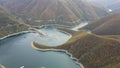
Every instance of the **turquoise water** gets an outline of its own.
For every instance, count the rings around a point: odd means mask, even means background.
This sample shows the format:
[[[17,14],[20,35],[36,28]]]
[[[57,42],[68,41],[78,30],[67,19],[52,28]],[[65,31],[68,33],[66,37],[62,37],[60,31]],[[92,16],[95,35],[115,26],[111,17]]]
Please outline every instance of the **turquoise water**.
[[[20,68],[22,66],[26,66],[23,68],[41,68],[43,66],[46,68],[81,68],[77,63],[76,65],[75,61],[70,58],[66,53],[62,52],[48,51],[44,52],[35,50],[31,45],[32,41],[36,41],[43,44],[51,44],[48,46],[52,46],[53,43],[53,46],[60,45],[58,44],[63,44],[63,40],[66,41],[69,39],[69,36],[59,32],[55,29],[51,30],[53,29],[44,28],[44,29],[41,30],[47,33],[45,34],[47,34],[49,38],[45,37],[41,37],[36,33],[27,33],[14,36],[9,37],[0,41],[0,64],[4,65],[7,68]],[[54,40],[52,39],[57,39],[55,38],[59,38],[58,40]],[[61,41],[59,40],[60,38],[61,40]],[[65,39],[66,37],[66,40],[64,40]],[[57,36],[54,36],[55,35]]]

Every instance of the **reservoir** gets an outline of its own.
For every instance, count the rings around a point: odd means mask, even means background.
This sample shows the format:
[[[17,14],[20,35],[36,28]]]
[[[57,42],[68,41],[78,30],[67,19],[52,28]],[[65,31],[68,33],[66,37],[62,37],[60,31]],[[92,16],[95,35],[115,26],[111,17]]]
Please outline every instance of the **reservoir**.
[[[41,36],[37,33],[30,32],[28,33],[24,33],[8,37],[2,40],[0,40],[0,64],[4,65],[7,68],[21,68],[19,67],[24,66],[24,68],[81,68],[80,65],[76,64],[76,61],[72,60],[72,58],[70,58],[70,56],[63,52],[49,51],[44,52],[36,50],[32,47],[31,43],[34,41],[38,42],[38,43],[50,46],[56,46],[60,45],[64,43],[71,38],[71,36],[67,34],[65,34],[50,26],[49,27],[45,27],[40,29],[42,32],[46,34],[46,36]]]

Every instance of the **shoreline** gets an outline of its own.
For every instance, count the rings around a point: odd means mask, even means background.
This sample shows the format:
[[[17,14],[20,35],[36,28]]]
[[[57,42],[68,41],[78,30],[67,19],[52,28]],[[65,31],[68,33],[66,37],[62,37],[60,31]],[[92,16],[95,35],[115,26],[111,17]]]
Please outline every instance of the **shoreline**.
[[[71,53],[64,49],[56,49],[52,48],[46,49],[41,49],[34,46],[33,41],[31,44],[32,48],[36,49],[36,50],[44,52],[49,51],[61,52],[65,53],[74,61],[76,61],[74,62],[82,68],[85,68],[83,64],[79,62],[77,58],[73,57],[73,55]]]
[[[33,45],[33,41],[32,43],[32,47],[37,50],[45,52],[46,51],[50,51],[61,52],[65,53],[74,61],[76,61],[74,62],[82,68],[84,68],[83,64],[79,62],[78,63],[78,59],[74,57],[73,56],[73,55],[66,50],[64,49],[42,49],[38,48]],[[10,34],[1,38],[0,37],[0,41],[10,37],[22,34],[34,32],[34,31],[27,30],[25,31],[18,32],[16,33]],[[61,32],[63,33],[65,32],[65,34],[68,34],[71,38],[72,36],[69,32],[62,30],[57,29]],[[63,31],[64,32],[62,32],[62,31]]]
[[[10,34],[1,38],[0,37],[0,41],[7,38],[18,35],[28,33],[33,32],[31,31],[22,31],[20,32],[15,33],[11,34]]]

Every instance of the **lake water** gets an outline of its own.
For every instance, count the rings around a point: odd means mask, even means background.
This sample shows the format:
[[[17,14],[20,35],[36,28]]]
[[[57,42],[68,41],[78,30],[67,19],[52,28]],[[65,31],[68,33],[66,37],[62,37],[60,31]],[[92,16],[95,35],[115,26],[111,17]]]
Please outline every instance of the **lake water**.
[[[48,51],[44,52],[35,50],[31,45],[32,41],[37,41],[37,42],[51,46],[56,46],[62,44],[67,41],[70,37],[71,36],[62,33],[57,30],[52,28],[48,29],[48,27],[46,28],[44,28],[40,30],[46,33],[46,37],[40,37],[39,34],[35,33],[27,33],[14,36],[9,37],[0,41],[0,64],[4,65],[7,68],[20,68],[22,66],[26,66],[23,68],[43,68],[43,65],[46,68],[81,68],[80,65],[76,64],[75,61],[70,58],[71,57],[66,54],[67,53],[62,52]]]

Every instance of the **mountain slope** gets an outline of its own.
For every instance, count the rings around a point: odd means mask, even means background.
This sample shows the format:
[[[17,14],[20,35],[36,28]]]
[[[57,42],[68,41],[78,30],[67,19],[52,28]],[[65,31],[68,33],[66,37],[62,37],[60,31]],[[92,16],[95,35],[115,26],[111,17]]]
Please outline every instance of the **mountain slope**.
[[[70,25],[77,24],[72,21],[74,21],[80,19],[80,21],[93,20],[97,19],[108,14],[102,7],[98,7],[97,5],[80,0],[3,0],[4,2],[3,6],[4,6],[10,10],[13,14],[20,16],[24,18],[31,19],[32,17],[32,20],[46,21],[51,22],[51,21],[56,23],[63,24],[72,24]],[[78,23],[80,22],[76,22]]]
[[[103,37],[105,36],[100,36],[92,34],[88,34],[84,32],[76,32],[78,33],[74,34],[72,38],[66,43],[61,46],[55,47],[50,47],[38,44],[39,43],[33,42],[34,47],[38,48],[39,49],[48,49],[52,48],[59,49],[64,49],[71,53],[72,53],[72,55],[78,59],[80,63],[81,62],[85,67],[86,68],[115,68],[113,67],[119,68],[120,64],[119,65],[120,59],[120,41],[118,39],[114,39]]]
[[[27,30],[28,27],[24,25],[19,23],[15,18],[12,17],[14,16],[7,14],[9,13],[4,13],[0,12],[0,38],[5,36],[11,34],[19,32],[26,30]]]
[[[120,26],[119,28],[120,22],[120,13],[116,14],[103,18],[88,25],[81,29],[91,30],[93,33],[101,35],[119,35],[120,33]]]

